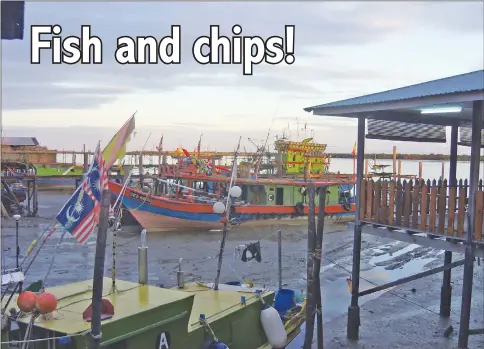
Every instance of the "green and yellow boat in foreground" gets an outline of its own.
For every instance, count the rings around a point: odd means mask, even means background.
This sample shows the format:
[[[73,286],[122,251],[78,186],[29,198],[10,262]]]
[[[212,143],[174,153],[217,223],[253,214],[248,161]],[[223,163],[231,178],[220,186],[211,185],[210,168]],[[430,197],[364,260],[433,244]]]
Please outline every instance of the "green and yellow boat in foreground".
[[[112,304],[114,311],[103,310],[101,347],[112,349],[187,349],[224,348],[221,343],[232,349],[272,349],[261,322],[262,300],[267,304],[273,304],[275,292],[220,284],[218,290],[214,290],[204,283],[188,283],[182,288],[171,289],[119,280],[116,281],[116,289],[112,289],[112,279],[105,277],[103,290],[112,290],[102,298]],[[33,333],[30,337],[30,348],[42,349],[53,348],[77,349],[89,347],[91,339],[89,330],[92,324],[85,320],[83,314],[92,302],[92,280],[49,288],[49,292],[58,298],[57,311],[46,315],[26,314],[9,317],[9,323],[3,329],[4,321],[2,319],[2,349],[24,347],[15,345],[15,340],[22,341],[29,323],[33,320]],[[300,331],[300,327],[305,319],[304,302],[287,314],[285,324],[288,344]],[[11,304],[16,304],[16,295]],[[12,326],[13,322],[20,326]]]

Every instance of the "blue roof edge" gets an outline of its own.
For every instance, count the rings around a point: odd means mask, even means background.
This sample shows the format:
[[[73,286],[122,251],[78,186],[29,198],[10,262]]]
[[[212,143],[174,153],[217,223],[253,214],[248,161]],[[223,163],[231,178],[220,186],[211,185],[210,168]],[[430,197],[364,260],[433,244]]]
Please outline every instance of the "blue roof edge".
[[[475,91],[484,90],[484,69],[483,69],[434,80],[418,83],[397,88],[374,93],[326,103],[314,106],[304,108],[304,111],[308,112],[325,107],[347,107],[357,105],[364,105],[388,102],[408,100],[416,98],[429,97],[439,95],[470,92]],[[399,91],[407,91],[411,89],[425,87],[429,87],[428,85],[439,83],[445,84],[462,78],[469,77],[474,78],[471,88],[467,89],[463,88],[450,91],[443,92],[436,88],[433,93],[417,94],[411,97],[397,98],[383,98],[379,100],[354,103],[350,102],[355,101],[381,94],[388,94]],[[476,80],[478,86],[480,81],[482,81],[482,85],[476,88]],[[462,85],[462,81],[460,81],[460,85]],[[431,87],[430,90],[434,90]]]

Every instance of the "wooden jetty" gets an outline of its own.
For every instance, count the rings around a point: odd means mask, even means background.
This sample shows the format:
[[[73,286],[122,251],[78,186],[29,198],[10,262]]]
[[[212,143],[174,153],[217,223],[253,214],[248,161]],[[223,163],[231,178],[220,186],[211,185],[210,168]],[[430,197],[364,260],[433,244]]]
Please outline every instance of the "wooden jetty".
[[[459,349],[468,349],[469,336],[484,333],[484,328],[470,328],[474,264],[477,256],[482,256],[483,246],[483,218],[484,192],[479,181],[480,149],[484,147],[484,107],[484,70],[473,72],[392,90],[306,108],[307,112],[322,116],[358,118],[357,165],[357,212],[354,229],[352,284],[351,304],[348,309],[347,338],[358,341],[360,322],[359,297],[443,271],[440,306],[440,316],[450,317],[451,295],[451,269],[463,264],[463,283],[462,287],[458,345]],[[446,143],[446,127],[451,127],[450,144],[450,165],[447,186],[443,183],[418,181],[402,182],[393,177],[388,181],[375,182],[364,178],[365,138],[400,141]],[[443,266],[361,292],[359,288],[362,232],[445,250]],[[471,147],[468,186],[460,186],[456,177],[458,145]],[[452,262],[452,252],[464,253],[465,259]]]

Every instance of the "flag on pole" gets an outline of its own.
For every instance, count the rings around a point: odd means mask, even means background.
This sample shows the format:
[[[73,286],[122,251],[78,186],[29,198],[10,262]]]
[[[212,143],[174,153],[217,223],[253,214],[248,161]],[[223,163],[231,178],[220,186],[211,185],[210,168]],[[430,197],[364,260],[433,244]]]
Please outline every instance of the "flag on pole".
[[[135,112],[126,122],[120,130],[118,131],[105,148],[102,153],[102,156],[105,161],[105,165],[107,169],[111,168],[114,163],[119,159],[123,158],[126,153],[126,146],[131,134],[135,128]]]
[[[57,221],[63,226],[65,230],[72,234],[79,243],[84,244],[92,234],[98,222],[102,191],[108,188],[107,168],[105,166],[100,149],[99,142],[92,161],[84,180],[71,197],[63,207],[56,217]]]

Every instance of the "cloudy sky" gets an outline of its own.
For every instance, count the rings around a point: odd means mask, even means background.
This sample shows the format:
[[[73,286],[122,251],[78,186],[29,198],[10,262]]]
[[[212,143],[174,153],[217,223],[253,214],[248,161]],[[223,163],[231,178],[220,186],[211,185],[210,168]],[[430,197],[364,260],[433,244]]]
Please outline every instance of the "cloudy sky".
[[[54,148],[81,149],[83,144],[92,149],[99,138],[105,143],[132,113],[137,110],[137,134],[129,148],[141,148],[150,133],[149,149],[164,135],[166,149],[182,145],[193,150],[200,134],[204,134],[203,148],[232,150],[240,135],[247,150],[252,149],[248,137],[257,142],[263,142],[274,118],[270,141],[286,127],[293,138],[306,136],[301,129],[305,122],[318,141],[328,143],[331,151],[350,151],[356,138],[356,128],[353,121],[316,117],[303,111],[304,107],[476,70],[484,68],[484,47],[483,2],[387,2],[333,2],[203,3],[199,2],[183,3],[156,2],[138,3],[26,3],[26,36],[24,41],[2,41],[2,119],[4,136],[36,136],[42,144]],[[229,33],[233,24],[241,24],[244,34],[266,37],[283,34],[285,25],[296,25],[295,53],[296,61],[291,65],[261,65],[254,67],[254,76],[243,76],[240,65],[198,65],[191,55],[192,42],[199,36],[208,34],[209,25],[219,24],[223,33]],[[103,65],[54,65],[50,63],[50,52],[44,52],[41,65],[30,65],[30,24],[60,24],[64,35],[79,35],[81,25],[91,24],[92,33],[103,39]],[[150,35],[160,38],[169,34],[173,24],[182,25],[181,42],[182,65],[118,65],[114,59],[116,38],[125,35],[133,36]],[[392,142],[370,141],[367,146],[370,151],[391,152]],[[400,152],[422,152],[420,144],[398,143]],[[425,152],[447,152],[448,145],[425,145]]]

